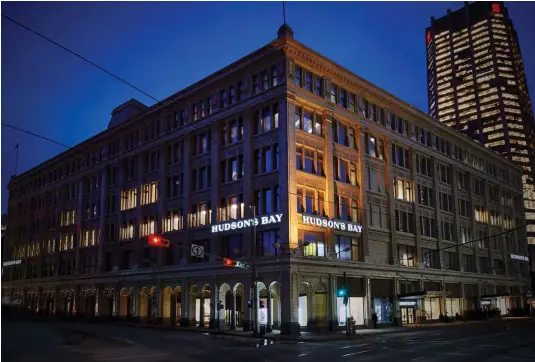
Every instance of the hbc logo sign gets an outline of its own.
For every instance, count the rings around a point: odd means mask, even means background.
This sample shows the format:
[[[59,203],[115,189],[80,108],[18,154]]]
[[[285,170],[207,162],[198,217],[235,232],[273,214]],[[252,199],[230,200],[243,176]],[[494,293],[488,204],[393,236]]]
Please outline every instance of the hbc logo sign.
[[[501,4],[492,4],[492,12],[495,13],[501,13]]]

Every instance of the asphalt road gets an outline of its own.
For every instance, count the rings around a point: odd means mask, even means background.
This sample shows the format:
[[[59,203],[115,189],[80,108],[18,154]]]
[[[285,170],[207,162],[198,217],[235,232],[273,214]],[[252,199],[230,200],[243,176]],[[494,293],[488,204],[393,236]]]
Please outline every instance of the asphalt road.
[[[198,361],[231,362],[289,362],[301,361],[305,362],[360,361],[382,361],[409,362],[443,361],[512,362],[535,361],[535,320],[513,320],[488,322],[451,327],[427,327],[407,329],[400,333],[357,337],[352,339],[326,342],[280,342],[256,348],[257,339],[241,337],[223,336],[181,331],[171,331],[116,325],[98,325],[92,324],[8,321],[2,320],[2,361],[32,362],[36,361],[73,362],[139,362]]]

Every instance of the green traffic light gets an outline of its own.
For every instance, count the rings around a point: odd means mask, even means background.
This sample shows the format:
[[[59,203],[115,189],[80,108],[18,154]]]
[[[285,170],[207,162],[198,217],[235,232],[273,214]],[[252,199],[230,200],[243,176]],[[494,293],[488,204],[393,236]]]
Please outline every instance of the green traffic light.
[[[347,294],[347,289],[344,287],[340,288],[339,288],[337,292],[338,297],[345,297]]]

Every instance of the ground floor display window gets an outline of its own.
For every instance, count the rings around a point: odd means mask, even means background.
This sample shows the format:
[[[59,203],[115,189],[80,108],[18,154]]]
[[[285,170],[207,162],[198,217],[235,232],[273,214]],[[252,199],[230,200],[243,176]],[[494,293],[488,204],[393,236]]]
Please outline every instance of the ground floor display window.
[[[425,298],[424,301],[424,310],[422,311],[422,315],[425,316],[426,320],[438,320],[440,316],[441,312],[440,303],[440,298]]]
[[[373,301],[373,311],[377,316],[377,324],[393,323],[393,315],[392,310],[393,310],[391,298],[376,297],[372,299]]]
[[[499,297],[497,298],[496,299],[496,309],[497,307],[500,311],[500,314],[503,315],[507,314],[507,308],[506,301],[506,297]]]
[[[460,310],[461,302],[461,298],[446,298],[446,309],[445,314],[449,317],[455,317],[458,313],[460,316],[461,312],[461,308]]]
[[[400,308],[401,314],[401,320],[402,324],[414,324],[416,320],[416,316],[415,309],[414,307],[402,307]]]
[[[337,297],[337,304],[338,326],[346,326],[346,322],[347,318],[353,317],[355,321],[355,326],[364,325],[364,297],[352,297],[348,298],[348,302],[347,309],[343,302],[344,297]]]
[[[199,324],[204,325],[205,325],[209,324],[210,320],[210,299],[208,298],[204,299],[204,317],[205,318],[201,319],[201,299],[197,297],[196,302],[196,320]]]

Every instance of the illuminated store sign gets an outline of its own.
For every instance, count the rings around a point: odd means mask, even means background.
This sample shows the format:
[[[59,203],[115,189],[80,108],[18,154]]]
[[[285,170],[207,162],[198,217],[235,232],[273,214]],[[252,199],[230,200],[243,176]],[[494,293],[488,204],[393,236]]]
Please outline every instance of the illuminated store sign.
[[[412,307],[416,306],[416,301],[412,300],[410,301],[401,301],[399,302],[399,306],[404,307]]]
[[[523,261],[529,262],[529,258],[526,256],[524,256],[512,254],[510,255],[511,259],[513,259]]]
[[[258,226],[263,226],[267,225],[281,223],[283,214],[278,214],[263,216],[257,218],[245,219],[236,221],[226,222],[211,226],[212,233],[234,230],[238,230],[251,227]]]
[[[3,262],[2,266],[5,267],[13,265],[16,265],[21,264],[21,260],[15,260],[13,261],[9,261]]]
[[[302,218],[302,223],[305,224],[322,227],[329,228],[337,230],[357,233],[361,233],[362,229],[362,225],[354,223],[344,221],[340,220],[329,220],[325,218],[313,216],[303,215]]]

